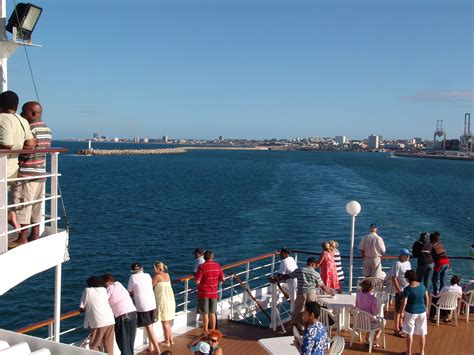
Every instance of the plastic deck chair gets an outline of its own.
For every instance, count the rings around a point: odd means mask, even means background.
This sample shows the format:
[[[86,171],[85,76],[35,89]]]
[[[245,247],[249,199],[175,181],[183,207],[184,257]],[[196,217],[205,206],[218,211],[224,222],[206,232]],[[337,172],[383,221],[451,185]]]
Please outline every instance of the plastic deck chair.
[[[324,326],[325,326],[327,335],[329,342],[331,339],[332,330],[335,326],[337,329],[337,317],[330,311],[326,308],[321,306],[320,311],[320,317],[319,319]],[[331,321],[332,319],[332,323],[331,325]]]
[[[372,351],[373,343],[375,337],[375,333],[379,330],[382,330],[383,348],[385,349],[386,346],[385,341],[385,332],[384,325],[385,327],[384,319],[377,317],[377,325],[373,327],[372,323],[374,319],[373,315],[369,313],[359,309],[353,308],[351,312],[354,318],[354,324],[353,328],[354,332],[352,332],[351,337],[350,345],[352,348],[353,339],[356,331],[359,335],[360,342],[362,342],[362,333],[369,333],[369,353],[373,352]]]
[[[298,347],[296,348],[301,348],[302,342],[302,337],[298,329],[294,324],[292,327],[295,343],[295,345]]]
[[[327,354],[330,355],[338,355],[342,354],[345,347],[345,341],[343,337],[339,336],[335,336],[331,339],[330,343],[330,347]]]
[[[461,298],[459,304],[459,312],[457,313],[460,313],[462,304],[465,304],[466,308],[465,312],[466,316],[466,322],[469,322],[470,308],[472,306],[474,306],[474,290],[472,290],[462,294],[465,296],[465,299]]]
[[[375,292],[374,296],[376,297],[377,301],[377,315],[382,318],[384,318],[384,307],[388,306],[387,307],[387,309],[388,311],[389,295],[387,292],[383,291],[381,292]]]
[[[440,314],[440,310],[449,310],[452,314],[454,310],[455,325],[458,326],[458,310],[457,312],[458,304],[459,294],[454,292],[445,292],[447,293],[442,293],[437,302],[437,304],[432,303],[432,298],[437,296],[431,295],[430,304],[435,307],[436,311],[437,322],[437,326],[439,326]],[[430,306],[428,309],[431,310]]]
[[[384,280],[379,278],[373,277],[367,277],[360,281],[369,280],[373,286],[374,292],[382,292],[384,287]]]

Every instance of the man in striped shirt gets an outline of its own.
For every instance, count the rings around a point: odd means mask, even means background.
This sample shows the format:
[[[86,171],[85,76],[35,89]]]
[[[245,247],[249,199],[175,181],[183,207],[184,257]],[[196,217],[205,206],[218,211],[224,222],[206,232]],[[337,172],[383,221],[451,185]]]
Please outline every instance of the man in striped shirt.
[[[217,302],[218,294],[218,284],[224,280],[224,274],[220,265],[214,261],[214,253],[208,249],[204,254],[204,258],[205,262],[198,267],[195,278],[198,285],[198,313],[203,316],[203,331],[205,335],[211,330],[215,329],[216,323]]]
[[[44,189],[45,179],[39,177],[46,174],[46,158],[44,153],[19,155],[19,168],[18,177],[32,177],[37,179],[29,180],[22,180],[16,183],[12,192],[13,196],[13,200],[15,204],[23,202],[42,200],[44,195]],[[45,149],[51,146],[52,135],[50,130],[42,120],[42,106],[37,102],[28,102],[23,105],[21,114],[29,123],[31,131],[37,142],[36,149]],[[18,222],[23,227],[41,222],[41,201],[18,207],[16,212]],[[40,226],[36,225],[31,228],[31,233],[28,238],[29,229],[20,230],[18,239],[10,244],[13,247],[39,238]]]
[[[276,276],[269,279],[270,282],[274,282],[289,279],[297,279],[297,294],[291,320],[292,324],[297,326],[300,330],[303,325],[303,316],[305,304],[308,302],[312,302],[317,301],[317,291],[320,287],[326,294],[334,294],[333,290],[325,286],[321,278],[319,273],[315,271],[318,260],[313,257],[307,259],[306,266],[297,269],[286,275],[279,274]]]

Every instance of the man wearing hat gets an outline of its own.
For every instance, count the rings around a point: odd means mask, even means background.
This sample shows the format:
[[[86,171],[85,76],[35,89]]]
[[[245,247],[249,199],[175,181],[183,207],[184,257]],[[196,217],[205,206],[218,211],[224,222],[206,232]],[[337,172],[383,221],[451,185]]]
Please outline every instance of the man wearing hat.
[[[285,247],[280,250],[280,256],[281,260],[278,272],[278,275],[288,275],[292,272],[298,268],[298,266],[294,258],[289,255],[291,251]],[[286,279],[286,283],[288,287],[288,291],[290,302],[291,311],[293,311],[294,305],[296,299],[297,279]]]
[[[411,254],[409,250],[405,248],[401,248],[399,254],[399,260],[396,261],[392,267],[390,274],[393,287],[395,291],[395,302],[394,325],[394,335],[404,337],[401,331],[403,321],[402,317],[400,313],[403,290],[409,283],[405,278],[405,272],[412,269],[409,261]]]
[[[376,224],[371,224],[369,228],[369,234],[363,237],[359,245],[359,249],[363,258],[363,273],[365,277],[372,277],[383,278],[381,263],[381,257],[386,251],[383,239],[377,233],[377,228]]]
[[[195,276],[199,267],[199,266],[205,262],[204,257],[205,250],[201,248],[196,248],[193,253],[195,257],[194,272],[194,274]]]

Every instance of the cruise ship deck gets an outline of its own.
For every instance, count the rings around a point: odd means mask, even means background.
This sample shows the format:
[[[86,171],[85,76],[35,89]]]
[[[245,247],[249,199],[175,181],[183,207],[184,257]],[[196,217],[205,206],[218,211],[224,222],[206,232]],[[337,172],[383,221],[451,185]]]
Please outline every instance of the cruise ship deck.
[[[470,323],[466,322],[465,315],[460,315],[457,328],[454,322],[446,323],[441,322],[439,326],[428,321],[428,332],[425,354],[472,354],[474,347],[474,315],[470,314]],[[225,354],[233,355],[250,354],[261,355],[268,354],[258,342],[259,339],[280,336],[288,336],[292,333],[284,334],[280,332],[276,333],[267,327],[248,325],[233,321],[221,321],[219,325],[220,331],[225,335],[220,343]],[[406,340],[393,335],[393,309],[387,313],[388,317],[386,329],[386,348],[373,349],[372,353],[387,354],[405,354],[406,346]],[[175,344],[170,348],[162,347],[161,351],[170,350],[175,354],[181,354],[190,353],[186,346],[200,336],[202,330],[197,328],[175,338]],[[346,345],[343,354],[368,354],[368,345],[361,344],[356,337],[352,347],[349,347],[350,333],[342,331],[341,336],[345,337]],[[414,354],[419,354],[419,345],[416,337],[413,347]],[[298,354],[295,347],[293,354]],[[148,354],[148,352],[142,352],[139,354]]]

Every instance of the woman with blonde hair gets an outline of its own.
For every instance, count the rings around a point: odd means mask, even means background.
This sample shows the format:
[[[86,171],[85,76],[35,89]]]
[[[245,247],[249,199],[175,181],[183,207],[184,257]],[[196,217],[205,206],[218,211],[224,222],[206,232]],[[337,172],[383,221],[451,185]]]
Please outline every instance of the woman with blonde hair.
[[[322,249],[323,251],[317,263],[316,267],[320,267],[320,274],[322,279],[324,283],[327,287],[332,288],[338,290],[340,289],[340,285],[338,279],[337,271],[333,255],[331,252],[331,247],[329,241],[324,241],[322,244]]]
[[[175,318],[175,311],[176,305],[170,277],[167,271],[168,269],[166,265],[160,261],[156,261],[154,265],[155,274],[152,280],[153,288],[156,300],[157,308],[157,319],[162,322],[164,340],[161,344],[165,346],[170,346],[174,343],[171,331],[170,321]]]
[[[332,253],[333,253],[335,263],[338,276],[338,280],[341,288],[342,290],[342,286],[344,279],[344,272],[342,266],[342,262],[340,253],[338,249],[339,245],[340,244],[336,241],[333,240],[329,241]]]

